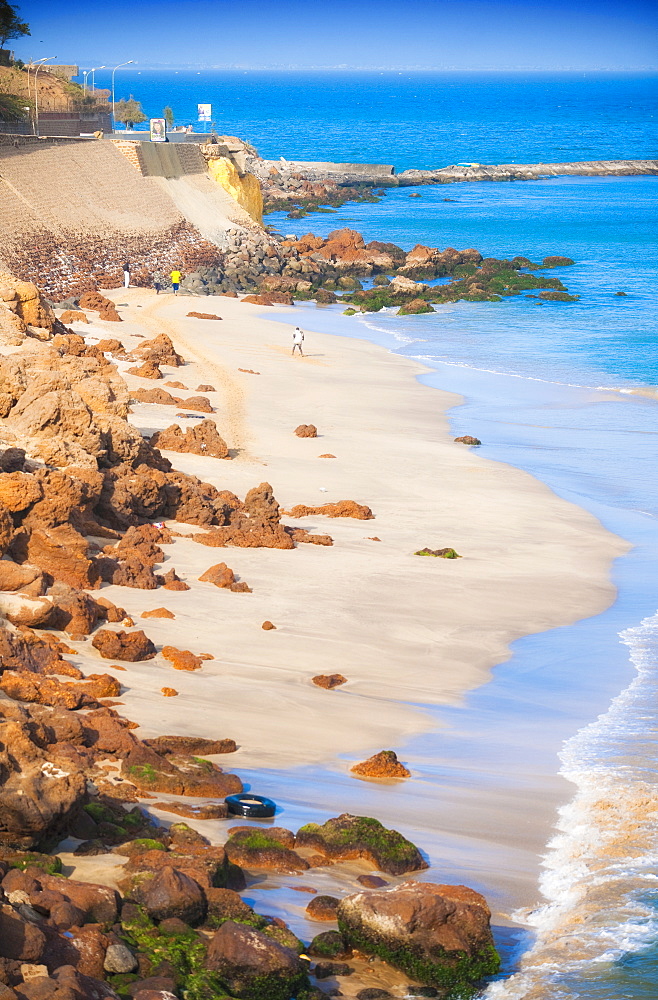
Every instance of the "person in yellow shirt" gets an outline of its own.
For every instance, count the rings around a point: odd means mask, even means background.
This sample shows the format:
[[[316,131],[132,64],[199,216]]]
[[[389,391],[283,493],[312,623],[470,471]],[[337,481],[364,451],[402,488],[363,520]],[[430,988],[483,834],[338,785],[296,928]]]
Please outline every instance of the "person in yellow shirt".
[[[177,294],[180,286],[181,278],[181,273],[179,269],[175,269],[171,272],[170,276],[173,288],[173,291],[175,295]]]

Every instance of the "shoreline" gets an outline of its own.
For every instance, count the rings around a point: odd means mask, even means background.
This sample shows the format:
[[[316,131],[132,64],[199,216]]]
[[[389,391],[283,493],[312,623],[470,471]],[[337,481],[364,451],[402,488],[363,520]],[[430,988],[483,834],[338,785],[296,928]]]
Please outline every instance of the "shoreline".
[[[482,459],[448,438],[445,408],[457,401],[444,392],[440,416],[435,410],[436,393],[415,380],[429,370],[363,341],[343,339],[337,352],[335,336],[313,334],[311,357],[290,360],[282,328],[257,317],[258,308],[221,297],[203,300],[224,313],[222,324],[183,318],[189,299],[166,301],[134,289],[111,293],[115,301],[152,302],[146,328],[165,330],[183,354],[197,353],[209,376],[223,378],[215,420],[231,447],[241,451],[231,462],[174,454],[176,467],[241,495],[261,478],[270,480],[282,508],[350,499],[371,506],[376,517],[370,522],[314,517],[285,521],[334,536],[334,547],[309,546],[294,553],[233,548],[217,553],[178,539],[170,557],[194,589],[178,599],[187,617],[200,597],[212,606],[215,595],[193,580],[221,555],[254,590],[253,596],[217,594],[218,608],[237,619],[230,630],[206,629],[203,639],[223,646],[222,661],[230,663],[230,692],[238,691],[237,665],[250,670],[250,683],[271,682],[302,710],[321,715],[329,740],[298,720],[293,748],[277,747],[277,758],[290,764],[330,758],[338,751],[378,749],[386,734],[410,734],[424,728],[422,713],[407,704],[459,704],[466,692],[487,681],[492,667],[508,659],[510,641],[598,613],[615,599],[609,579],[609,559],[626,549],[592,518],[561,499],[526,473]],[[172,421],[172,408],[138,403],[131,420],[142,430],[160,429]],[[340,665],[349,682],[339,692],[322,693],[309,684],[312,674],[336,672]],[[423,546],[453,545],[465,560],[420,560],[412,553]],[[291,435],[298,422],[316,422],[320,438],[304,440]],[[238,754],[246,766],[263,766],[270,756],[265,748]],[[281,372],[287,376],[296,364],[293,388],[298,401],[281,400]],[[136,614],[161,602],[159,592],[137,592]],[[244,347],[225,342],[242,329],[244,319],[250,324],[250,340]],[[535,520],[539,503],[544,519],[562,522],[551,542],[539,537],[555,527]],[[167,642],[180,638],[180,624],[158,622]],[[277,397],[281,415],[277,429],[270,427],[269,399]],[[261,615],[280,624],[275,633],[257,634]],[[376,370],[377,388],[347,401]],[[363,722],[363,710],[388,712],[385,722]],[[369,593],[356,616],[350,604],[358,590]],[[331,572],[348,594],[333,595],[326,573]],[[259,377],[237,372],[240,362],[263,369]],[[232,717],[239,744],[250,723]],[[436,529],[436,488],[442,496],[437,507],[447,525]],[[365,427],[360,443],[352,430],[373,419],[378,426]],[[266,728],[284,733],[290,727],[279,719]],[[131,605],[125,590],[106,593]],[[491,587],[508,589],[503,598],[487,593]],[[365,609],[373,618],[372,626],[358,620]],[[414,481],[416,497],[409,497],[406,482]],[[402,629],[385,618],[396,612]],[[438,661],[444,666],[439,678],[431,667]],[[327,449],[338,458],[316,460]],[[146,381],[128,376],[131,389]],[[444,465],[438,478],[431,467],[434,462]],[[385,649],[396,666],[381,662]],[[401,587],[386,577],[401,574]],[[378,392],[391,392],[383,406]],[[465,601],[479,608],[464,612]],[[267,401],[256,397],[264,388]]]
[[[629,548],[588,513],[558,496],[527,472],[483,458],[451,440],[445,411],[461,398],[418,381],[430,370],[367,341],[312,333],[307,340],[308,359],[289,358],[286,327],[261,318],[258,307],[220,296],[207,304],[225,318],[220,322],[186,319],[192,298],[155,297],[150,291],[109,292],[115,303],[130,302],[118,334],[167,332],[190,365],[173,371],[160,385],[181,377],[190,391],[207,378],[219,391],[211,395],[218,429],[237,452],[231,462],[171,453],[175,467],[242,495],[262,478],[271,481],[281,506],[352,499],[373,507],[374,521],[310,518],[284,521],[334,536],[335,546],[299,546],[295,552],[226,548],[218,552],[179,538],[167,550],[165,572],[173,564],[192,589],[180,594],[103,587],[102,593],[121,605],[159,646],[167,643],[216,656],[195,674],[174,673],[159,661],[133,665],[117,679],[130,686],[121,696],[125,714],[139,724],[142,739],[165,733],[237,739],[238,752],[217,762],[243,776],[254,790],[273,795],[282,808],[277,821],[292,827],[346,811],[372,815],[419,843],[432,861],[426,878],[466,882],[487,894],[497,927],[523,933],[511,910],[537,905],[540,857],[560,805],[570,798],[570,785],[546,765],[530,818],[494,769],[477,804],[469,801],[469,751],[450,769],[445,754],[426,771],[426,750],[418,754],[418,742],[446,725],[445,712],[459,712],[470,692],[485,692],[494,667],[510,659],[510,643],[596,615],[613,603],[616,591],[610,580],[611,559]],[[385,747],[408,752],[412,777],[400,785],[359,780],[348,773],[351,764]],[[295,890],[280,884],[273,904],[270,875],[251,894],[313,936]],[[195,581],[204,570],[221,559],[254,589],[252,595],[232,594]],[[144,432],[168,427],[176,410],[153,404],[137,404],[131,419]],[[493,834],[485,850],[497,874],[495,891],[469,868],[468,854]],[[445,542],[467,557],[460,560],[422,560],[412,555],[416,548]],[[355,871],[320,874],[319,891],[354,891]],[[345,673],[349,682],[337,691],[322,691],[309,681],[314,673]],[[226,822],[188,821],[216,843],[227,839]],[[142,610],[164,606],[176,613],[176,620],[141,621]],[[291,432],[300,421],[317,423],[319,438],[298,440]],[[100,666],[82,647],[74,661],[87,674]],[[436,506],[451,525],[449,537],[437,536]],[[159,686],[174,683],[180,697],[161,698]],[[260,624],[266,618],[278,624],[275,632],[262,632]],[[411,509],[406,482],[419,484]],[[74,877],[97,878],[93,864]],[[436,789],[451,806],[447,815],[436,799]],[[98,323],[96,338],[107,336],[109,324]],[[375,618],[371,626],[362,620],[364,607]],[[174,822],[175,816],[157,811],[159,821]],[[131,389],[147,381],[128,375]],[[327,448],[339,458],[318,460]],[[446,580],[460,591],[445,595]],[[508,559],[507,577],[497,566]],[[531,764],[521,782],[531,781]]]

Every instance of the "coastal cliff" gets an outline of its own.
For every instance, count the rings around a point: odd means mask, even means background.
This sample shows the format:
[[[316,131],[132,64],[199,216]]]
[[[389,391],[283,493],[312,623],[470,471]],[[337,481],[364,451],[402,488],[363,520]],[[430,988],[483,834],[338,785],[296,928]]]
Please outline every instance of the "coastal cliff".
[[[263,197],[261,187],[257,178],[252,173],[245,173],[241,176],[235,164],[227,157],[218,157],[208,160],[208,170],[212,178],[246,210],[255,222],[262,225],[263,209]]]

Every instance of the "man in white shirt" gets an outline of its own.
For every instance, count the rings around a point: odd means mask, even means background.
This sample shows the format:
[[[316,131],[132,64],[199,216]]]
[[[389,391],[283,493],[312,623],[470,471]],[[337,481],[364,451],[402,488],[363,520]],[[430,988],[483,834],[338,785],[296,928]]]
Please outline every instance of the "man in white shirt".
[[[293,333],[293,341],[292,354],[294,357],[295,349],[298,348],[300,353],[303,358],[303,353],[302,346],[304,339],[304,334],[302,330],[298,327],[296,327]]]

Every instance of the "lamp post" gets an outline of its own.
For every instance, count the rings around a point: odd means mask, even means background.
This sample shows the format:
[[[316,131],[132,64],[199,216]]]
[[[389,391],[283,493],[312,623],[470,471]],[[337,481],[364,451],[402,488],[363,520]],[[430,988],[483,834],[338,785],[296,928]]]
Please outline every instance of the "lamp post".
[[[123,66],[134,64],[134,60],[129,60],[116,66],[115,66],[112,72],[112,82],[111,86],[112,92],[112,133],[114,133],[116,129],[115,112],[115,71]]]
[[[38,61],[37,67],[35,73],[34,85],[35,91],[35,134],[38,138],[40,134],[39,130],[38,107],[38,81],[37,81],[39,69],[43,66],[44,63],[58,57],[54,56],[52,57],[45,57]]]
[[[87,80],[90,73],[92,76],[92,86],[91,88],[93,93],[95,86],[95,79],[94,74],[96,69],[102,69],[107,68],[104,66],[98,66],[100,67],[95,67],[83,72],[83,76],[84,80],[83,85],[83,95],[86,96],[87,90]]]

